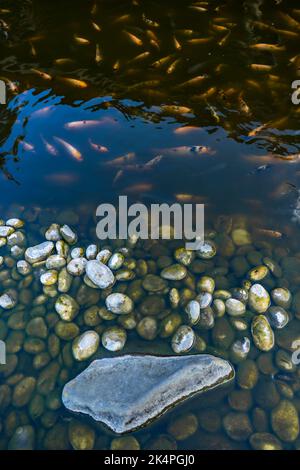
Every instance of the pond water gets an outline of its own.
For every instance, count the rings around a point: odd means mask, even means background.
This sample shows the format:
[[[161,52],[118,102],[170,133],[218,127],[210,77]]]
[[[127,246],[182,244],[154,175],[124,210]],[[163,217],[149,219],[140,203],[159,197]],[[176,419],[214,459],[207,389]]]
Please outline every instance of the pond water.
[[[128,332],[124,352],[149,352],[155,354],[172,354],[171,340],[180,324],[187,324],[185,305],[204,289],[198,283],[203,274],[215,280],[214,297],[224,303],[226,290],[238,299],[247,294],[248,281],[261,283],[270,292],[276,288],[288,289],[293,300],[272,300],[273,305],[284,307],[289,323],[283,328],[273,327],[273,344],[268,350],[259,348],[250,329],[258,310],[247,309],[246,315],[235,317],[210,308],[211,321],[193,326],[199,340],[189,353],[210,352],[233,361],[238,377],[231,389],[200,398],[186,409],[175,410],[163,420],[119,442],[113,434],[92,421],[70,414],[60,402],[62,386],[95,358],[116,355],[102,347],[88,360],[78,363],[72,356],[73,337],[67,340],[57,334],[55,304],[59,294],[56,285],[43,287],[38,278],[46,267],[39,266],[24,276],[16,268],[17,261],[24,258],[24,250],[11,252],[10,244],[1,247],[0,294],[12,289],[19,299],[11,310],[0,309],[0,339],[6,341],[9,360],[7,366],[0,366],[0,448],[22,448],[21,437],[28,448],[47,449],[80,447],[101,449],[118,448],[202,449],[299,448],[300,375],[298,366],[292,362],[293,341],[300,339],[299,289],[300,269],[299,233],[299,123],[300,105],[292,104],[292,82],[300,78],[299,36],[300,32],[300,9],[297,1],[163,1],[64,1],[0,1],[0,79],[6,81],[7,105],[0,105],[0,220],[18,217],[25,221],[26,244],[30,246],[43,242],[45,230],[53,223],[68,224],[78,233],[77,247],[97,243],[95,209],[101,203],[116,202],[119,195],[127,195],[130,202],[157,203],[205,203],[206,229],[217,248],[217,255],[209,260],[198,257],[187,262],[188,275],[182,280],[169,281],[156,295],[141,286],[146,274],[160,275],[162,269],[178,261],[178,242],[150,242],[130,247],[122,268],[130,278],[113,286],[114,292],[125,292],[135,299],[135,311],[124,321],[106,312],[92,318],[85,311],[92,306],[103,309],[106,292],[101,293],[85,285],[82,278],[74,278],[70,291],[80,304],[80,312],[74,321],[75,337],[92,328],[101,336],[109,327],[119,325]],[[233,343],[247,337],[252,347],[242,360],[232,354]],[[179,292],[179,304],[171,303],[168,292],[174,287]],[[57,372],[53,380],[44,377],[52,366]],[[140,321],[151,316],[152,332]],[[116,240],[110,247],[116,252],[125,244]],[[163,331],[166,317],[171,323],[171,334]],[[41,329],[27,327],[37,317]],[[248,272],[260,265],[259,274]],[[244,287],[246,293],[231,290]]]

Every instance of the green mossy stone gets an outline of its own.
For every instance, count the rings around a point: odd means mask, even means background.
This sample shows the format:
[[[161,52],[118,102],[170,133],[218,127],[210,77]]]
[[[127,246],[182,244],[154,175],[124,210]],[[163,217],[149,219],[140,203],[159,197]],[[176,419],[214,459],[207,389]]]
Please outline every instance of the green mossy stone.
[[[240,442],[248,440],[253,431],[250,419],[249,420],[248,414],[240,412],[235,411],[227,414],[223,419],[223,426],[226,433],[232,440]]]
[[[269,323],[267,318],[263,315],[258,315],[253,318],[251,326],[251,332],[254,343],[256,347],[260,350],[265,352],[269,351],[273,348],[275,343],[275,339],[273,331]]]
[[[282,445],[280,441],[273,435],[269,433],[253,433],[249,440],[251,447],[255,450],[259,450],[266,451],[268,450],[273,451],[278,450],[282,450]]]
[[[28,404],[30,400],[35,389],[36,383],[36,379],[33,377],[25,377],[16,385],[13,392],[12,401],[13,406],[18,407],[16,408],[22,407]]]
[[[78,421],[73,420],[69,423],[68,432],[69,440],[71,445],[74,450],[91,450],[94,448],[95,438],[95,433],[94,429],[87,425]]]
[[[271,420],[272,428],[275,433],[279,439],[285,442],[292,442],[296,440],[299,434],[299,418],[298,413],[295,407],[291,401],[286,400],[282,400],[272,411],[271,416]]]
[[[258,380],[259,374],[256,363],[252,360],[251,359],[247,359],[240,364],[239,365],[237,369],[236,376],[238,385],[243,389],[248,390],[252,390],[255,386]]]
[[[124,451],[129,450],[136,451],[140,450],[140,445],[137,439],[133,436],[126,436],[122,437],[119,437],[112,440],[110,445],[110,449],[114,451],[122,450]]]
[[[177,441],[181,441],[185,440],[195,434],[198,428],[198,420],[196,416],[191,413],[187,414],[176,418],[170,422],[167,429],[169,434]]]

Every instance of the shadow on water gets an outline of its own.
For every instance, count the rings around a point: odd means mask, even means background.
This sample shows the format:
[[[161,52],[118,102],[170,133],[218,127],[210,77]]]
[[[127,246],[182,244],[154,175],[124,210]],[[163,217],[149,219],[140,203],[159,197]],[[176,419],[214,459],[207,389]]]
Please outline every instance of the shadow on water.
[[[22,6],[3,9],[4,35],[1,42],[0,76],[7,83],[9,99],[7,108],[1,107],[0,161],[3,174],[2,184],[5,203],[20,201],[48,205],[76,204],[83,197],[93,206],[118,194],[129,194],[137,201],[142,197],[149,201],[202,200],[214,212],[226,198],[227,211],[259,212],[266,217],[285,217],[297,196],[293,188],[298,187],[298,154],[299,140],[297,126],[300,108],[291,103],[291,84],[298,76],[299,59],[297,48],[300,18],[293,2],[239,2],[216,1],[204,7],[193,6],[192,2],[91,2],[75,2],[73,9],[68,2],[22,2]],[[134,153],[130,160],[114,161],[118,156]],[[288,15],[292,10],[297,12],[293,23]],[[89,122],[69,123],[100,120],[99,126]]]

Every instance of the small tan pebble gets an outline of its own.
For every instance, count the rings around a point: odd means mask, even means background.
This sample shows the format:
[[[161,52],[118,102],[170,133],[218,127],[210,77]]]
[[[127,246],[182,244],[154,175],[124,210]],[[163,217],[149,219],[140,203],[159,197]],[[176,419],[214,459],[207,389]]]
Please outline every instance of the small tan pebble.
[[[8,226],[15,228],[21,228],[26,224],[21,219],[15,218],[11,218],[6,221],[5,225]]]
[[[60,233],[62,237],[67,243],[71,244],[71,245],[76,243],[77,239],[77,237],[76,233],[66,224],[61,227],[60,228]]]

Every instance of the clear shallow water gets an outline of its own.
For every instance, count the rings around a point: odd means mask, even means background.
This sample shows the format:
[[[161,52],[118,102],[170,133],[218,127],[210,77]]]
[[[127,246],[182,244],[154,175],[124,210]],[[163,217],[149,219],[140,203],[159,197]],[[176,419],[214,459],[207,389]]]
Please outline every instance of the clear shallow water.
[[[1,203],[3,216],[28,213],[34,206],[41,214],[39,218],[32,217],[33,228],[28,227],[31,238],[37,241],[39,230],[59,218],[77,228],[83,239],[95,238],[93,214],[98,203],[115,201],[118,195],[128,195],[131,201],[154,202],[197,201],[206,203],[207,224],[216,220],[218,214],[243,214],[251,226],[283,233],[282,240],[267,239],[275,248],[278,244],[298,252],[298,226],[291,221],[298,196],[299,108],[291,103],[291,83],[299,74],[298,42],[300,29],[290,19],[300,23],[300,17],[296,2],[283,2],[275,7],[273,2],[264,2],[261,8],[253,2],[208,2],[207,11],[194,10],[191,2],[164,2],[164,6],[139,2],[74,2],[73,9],[61,2],[16,2],[14,9],[3,1],[0,17],[8,24],[8,39],[1,42],[1,78],[6,80],[10,88],[7,107],[0,107]],[[206,443],[201,429],[189,439],[176,443],[180,448],[215,447],[249,447],[248,439],[240,443],[229,439],[222,428],[217,432],[223,444],[214,441]],[[44,447],[45,428],[38,419],[34,424],[41,437],[37,439],[37,447]],[[275,52],[254,49],[252,45],[269,43],[279,47]],[[7,416],[16,410],[8,409],[2,415],[4,431],[2,446],[7,447],[8,439],[4,429]],[[228,412],[228,400],[225,396],[220,409],[220,417]],[[15,419],[28,420],[25,407]],[[156,345],[143,341],[141,348],[149,347],[156,353]],[[149,432],[152,438],[166,429],[162,427]],[[297,283],[288,279],[288,287],[297,292]],[[147,166],[157,155],[163,155],[157,163]],[[55,415],[59,423],[64,412],[60,409]],[[130,161],[115,159],[131,153]],[[62,142],[72,145],[71,155]],[[147,445],[147,436],[142,438],[142,447]],[[26,359],[22,373],[28,374]],[[110,445],[110,439],[106,438],[104,447]],[[267,65],[263,69],[252,64]],[[82,121],[81,125],[71,123]]]

